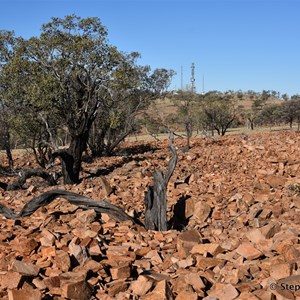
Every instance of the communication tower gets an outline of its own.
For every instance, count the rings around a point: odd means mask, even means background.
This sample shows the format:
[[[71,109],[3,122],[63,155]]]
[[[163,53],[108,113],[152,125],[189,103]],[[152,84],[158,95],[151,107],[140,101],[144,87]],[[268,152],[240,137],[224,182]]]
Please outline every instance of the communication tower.
[[[195,93],[195,65],[196,64],[192,63],[191,68],[191,92],[194,93]]]

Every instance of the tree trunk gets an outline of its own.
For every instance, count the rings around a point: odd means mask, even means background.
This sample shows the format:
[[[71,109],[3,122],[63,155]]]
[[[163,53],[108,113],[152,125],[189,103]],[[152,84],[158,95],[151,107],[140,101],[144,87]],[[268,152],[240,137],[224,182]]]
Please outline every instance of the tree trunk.
[[[82,159],[82,155],[86,148],[89,134],[88,131],[87,131],[82,134],[74,136],[71,137],[71,142],[69,147],[68,152],[73,158],[73,170],[75,182],[72,183],[78,183],[79,181],[79,176],[81,167]]]
[[[67,151],[63,150],[58,150],[53,153],[51,158],[49,162],[49,166],[51,166],[56,158],[59,157],[61,160],[62,169],[63,181],[64,184],[74,184],[78,182],[79,181],[79,177],[78,175],[78,179],[76,179],[73,168],[74,163],[74,159],[72,155]]]
[[[254,120],[250,118],[248,118],[248,120],[250,124],[250,129],[253,130],[254,130]]]
[[[214,136],[214,123],[211,123],[211,134],[213,138]]]
[[[92,157],[98,157],[102,156],[105,151],[105,131],[103,130],[102,129],[100,133],[93,132],[93,135],[90,140],[89,144],[88,144],[92,153]]]
[[[13,160],[10,144],[10,135],[8,130],[6,130],[5,135],[4,148],[5,146],[6,154],[8,159],[9,167],[10,170],[13,170]]]
[[[186,134],[187,138],[186,151],[188,152],[190,149],[190,139],[192,135],[192,127],[191,122],[187,122],[185,128],[186,126]]]
[[[74,184],[79,182],[80,173],[82,160],[82,155],[85,150],[87,146],[88,136],[88,130],[83,133],[78,135],[71,136],[71,140],[70,145],[64,156],[64,157],[65,158],[61,157],[63,161],[62,166],[63,170],[64,182],[66,184]]]
[[[177,155],[175,147],[172,143],[170,148],[171,148],[172,157],[169,163],[167,173],[165,177],[161,171],[154,171],[154,185],[149,187],[144,199],[145,207],[145,228],[149,230],[156,230],[160,231],[167,230],[167,217],[166,213],[167,209],[167,196],[166,198],[167,185],[172,175],[176,165],[177,161]]]

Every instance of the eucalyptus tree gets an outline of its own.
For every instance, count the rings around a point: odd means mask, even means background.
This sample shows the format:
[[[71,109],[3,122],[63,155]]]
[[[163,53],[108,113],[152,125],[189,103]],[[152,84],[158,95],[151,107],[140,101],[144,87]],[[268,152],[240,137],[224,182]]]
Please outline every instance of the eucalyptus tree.
[[[283,111],[284,107],[281,104],[277,103],[275,104],[269,104],[263,107],[259,114],[259,121],[261,125],[269,125],[270,127],[272,126],[279,125],[283,119]]]
[[[50,136],[52,132],[49,123],[49,116],[52,120],[52,124],[66,128],[70,137],[70,142],[67,150],[60,150],[55,147],[56,151],[52,154],[52,158],[61,157],[64,183],[75,183],[79,181],[80,170],[82,161],[82,155],[87,146],[91,129],[97,115],[103,124],[104,137],[108,135],[107,130],[111,132],[115,129],[119,130],[129,120],[126,132],[130,130],[132,122],[129,117],[121,122],[124,111],[130,111],[126,116],[135,116],[137,111],[145,104],[144,100],[149,99],[160,92],[168,82],[170,73],[166,72],[156,72],[150,73],[149,67],[141,67],[136,65],[137,53],[127,54],[118,51],[116,47],[109,44],[106,29],[98,18],[81,18],[72,14],[64,18],[52,18],[52,21],[42,26],[40,35],[20,42],[16,48],[13,56],[5,67],[5,74],[12,79],[8,87],[7,98],[15,103],[22,104],[32,109],[35,115],[43,124]],[[110,123],[108,127],[105,118],[108,118]],[[113,140],[115,144],[122,135],[118,138]]]
[[[290,100],[289,101],[285,101],[284,104],[283,117],[287,120],[289,116],[291,118],[293,115],[293,121],[294,119],[297,123],[297,130],[299,130],[300,128],[300,95],[296,94],[294,95],[292,95]],[[288,111],[290,112],[290,116],[289,114],[286,110],[287,105],[288,107],[292,107],[292,111]],[[290,125],[292,128],[291,122]],[[290,119],[289,121],[291,121]]]
[[[11,114],[7,105],[6,100],[6,94],[8,90],[8,82],[10,82],[11,78],[7,78],[4,71],[8,62],[10,61],[15,54],[15,50],[16,46],[20,43],[21,39],[16,38],[13,31],[0,30],[0,129],[0,144],[2,149],[3,147],[6,151],[10,169],[14,168],[13,167],[13,159],[11,150],[10,131],[10,126],[9,121]]]
[[[290,128],[294,127],[293,126],[294,121],[298,120],[297,119],[297,115],[299,115],[300,105],[300,101],[295,99],[291,100],[288,100],[283,102],[282,105],[283,109],[282,110],[282,117],[285,122],[288,123]]]

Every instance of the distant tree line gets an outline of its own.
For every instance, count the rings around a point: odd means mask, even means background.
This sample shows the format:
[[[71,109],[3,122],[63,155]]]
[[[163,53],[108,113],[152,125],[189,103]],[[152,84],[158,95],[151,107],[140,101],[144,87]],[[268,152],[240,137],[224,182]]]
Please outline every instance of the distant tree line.
[[[269,126],[288,124],[291,129],[295,123],[299,129],[300,125],[300,95],[294,95],[290,97],[286,94],[281,95],[275,91],[263,90],[261,93],[252,91],[225,91],[227,92],[212,91],[202,94],[193,93],[188,90],[181,90],[170,93],[168,96],[174,103],[177,108],[176,113],[172,113],[164,116],[163,118],[157,114],[152,118],[148,116],[146,120],[145,125],[152,134],[156,130],[164,131],[170,128],[179,128],[179,130],[184,131],[187,138],[187,148],[189,148],[189,141],[192,131],[202,131],[206,134],[212,136],[216,134],[221,136],[225,135],[230,128],[243,127],[247,127],[253,131],[256,127]]]

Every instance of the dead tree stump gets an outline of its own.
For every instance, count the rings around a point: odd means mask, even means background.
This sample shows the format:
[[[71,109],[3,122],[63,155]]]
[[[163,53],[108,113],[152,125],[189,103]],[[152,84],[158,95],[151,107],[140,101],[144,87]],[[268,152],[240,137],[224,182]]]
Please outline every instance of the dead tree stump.
[[[177,161],[177,155],[175,147],[171,138],[171,143],[170,148],[172,156],[169,163],[167,173],[165,177],[162,171],[159,170],[154,172],[154,182],[153,186],[149,186],[146,194],[144,199],[145,209],[145,228],[149,230],[153,230],[162,231],[167,230],[167,198],[166,194],[167,190],[167,186],[175,168]]]

